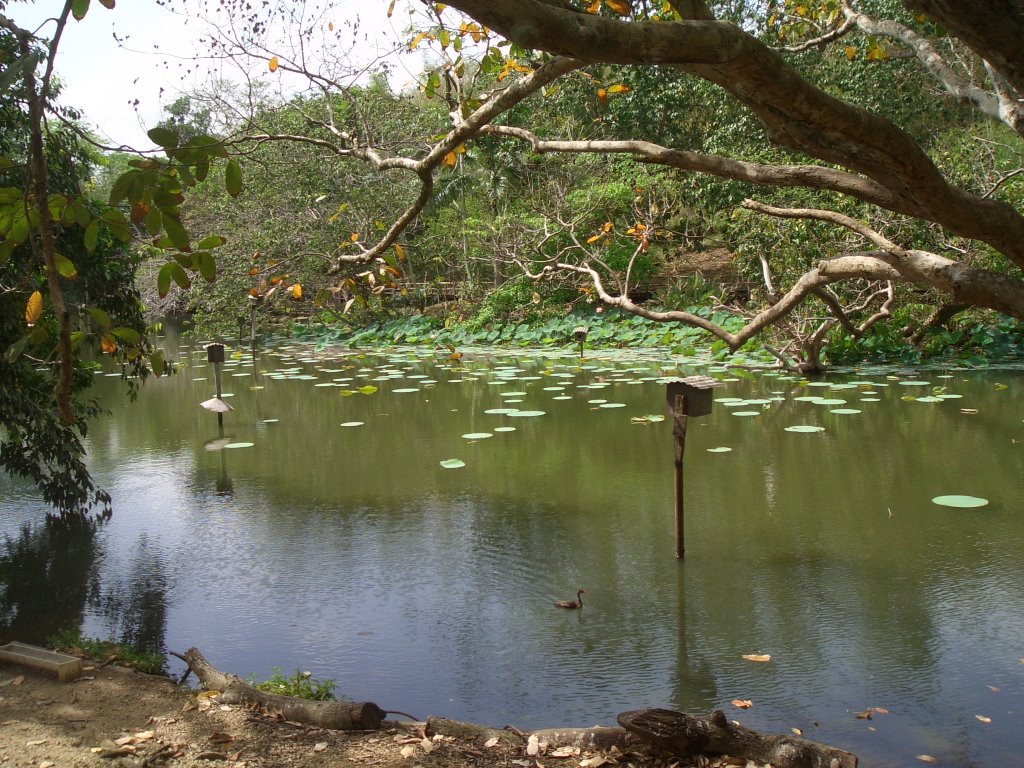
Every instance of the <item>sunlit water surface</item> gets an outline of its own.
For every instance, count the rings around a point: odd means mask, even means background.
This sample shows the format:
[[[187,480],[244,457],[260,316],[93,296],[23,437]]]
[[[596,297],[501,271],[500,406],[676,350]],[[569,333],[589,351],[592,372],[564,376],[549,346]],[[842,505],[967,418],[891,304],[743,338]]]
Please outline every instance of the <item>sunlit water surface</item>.
[[[789,731],[849,749],[870,766],[906,766],[929,754],[945,765],[1011,766],[1024,754],[1024,513],[1024,377],[1020,372],[866,371],[829,377],[820,387],[779,375],[740,376],[660,355],[577,358],[533,353],[467,354],[459,365],[420,349],[382,354],[322,353],[296,345],[265,353],[257,364],[230,359],[223,372],[223,390],[232,395],[221,441],[216,417],[197,406],[214,392],[214,373],[201,350],[180,349],[181,375],[148,383],[132,405],[115,378],[97,376],[97,389],[113,415],[95,423],[90,434],[90,467],[115,499],[115,516],[95,536],[70,542],[21,525],[41,519],[43,508],[22,486],[1,479],[0,530],[9,537],[0,575],[2,635],[37,641],[62,625],[179,651],[196,645],[216,667],[244,675],[301,669],[337,682],[341,694],[391,709],[523,727],[613,724],[619,711],[657,705],[703,714],[717,707],[754,729]],[[711,416],[690,420],[686,449],[686,558],[674,558],[672,420],[636,422],[665,412],[665,377],[709,372],[723,380]],[[948,493],[986,498],[988,505],[968,510],[938,506],[931,499]],[[578,586],[586,588],[583,611],[557,610],[551,600],[573,597]],[[485,412],[495,408],[544,411],[535,417]],[[822,426],[820,433],[788,432],[793,425]],[[439,462],[454,457],[467,466],[444,470]],[[749,654],[771,654],[767,664],[743,659]],[[937,394],[963,397],[918,402]],[[343,394],[369,385],[377,392]]]

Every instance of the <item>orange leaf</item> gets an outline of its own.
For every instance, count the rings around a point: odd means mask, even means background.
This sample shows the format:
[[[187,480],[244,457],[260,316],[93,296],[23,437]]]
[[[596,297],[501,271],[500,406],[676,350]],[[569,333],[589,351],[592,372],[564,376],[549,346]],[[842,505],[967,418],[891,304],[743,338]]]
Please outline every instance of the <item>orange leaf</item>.
[[[587,8],[587,12],[591,14],[595,14],[599,11],[601,4],[601,0],[593,0]]]
[[[602,88],[597,90],[596,92],[599,103],[603,106],[608,106],[608,95],[606,90]]]
[[[104,334],[101,339],[101,348],[104,353],[112,354],[117,351],[117,346],[114,340],[111,336]]]
[[[359,238],[359,237],[358,233],[354,232],[349,236],[350,242],[354,243],[358,242]]]
[[[399,261],[405,260],[405,255],[404,248],[400,244],[396,243],[393,246]]]
[[[586,244],[591,244],[599,240],[601,236],[600,234],[592,236],[591,237],[587,239]]]
[[[271,286],[272,285],[279,285],[283,280],[284,279],[280,276],[275,276],[270,279]]]
[[[296,284],[292,286],[291,293],[293,300],[297,301],[302,299],[302,288],[300,284],[296,283]]]
[[[851,62],[855,60],[857,51],[855,47],[851,46],[846,46],[844,49],[847,59]]]
[[[259,269],[255,267],[249,270],[249,274],[250,276],[254,276],[258,274],[259,273]]]
[[[730,702],[732,705],[742,709],[747,709],[753,706],[753,702],[750,700],[745,700],[735,699]]]
[[[279,60],[277,56],[273,56],[269,61],[268,67],[270,72],[275,72],[279,65]]]
[[[449,167],[455,168],[457,161],[457,154],[453,151],[446,154],[443,159],[443,164]]]
[[[631,6],[629,0],[605,0],[607,6],[620,16],[625,16],[630,14],[631,10]]]
[[[42,309],[42,297],[40,291],[36,290],[31,294],[26,305],[25,314],[26,322],[30,327],[34,325],[40,316]]]
[[[142,203],[138,203],[132,206],[130,216],[132,223],[137,225],[142,223],[148,211],[148,206]]]

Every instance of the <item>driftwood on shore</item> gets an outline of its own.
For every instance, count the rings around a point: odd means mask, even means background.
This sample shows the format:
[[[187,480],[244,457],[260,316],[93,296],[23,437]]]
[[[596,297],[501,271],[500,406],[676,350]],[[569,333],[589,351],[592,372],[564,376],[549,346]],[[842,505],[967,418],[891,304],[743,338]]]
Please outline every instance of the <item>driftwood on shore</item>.
[[[222,673],[209,664],[198,649],[192,648],[182,654],[173,654],[186,662],[191,670],[207,689],[219,691],[221,701],[227,704],[246,704],[282,717],[286,720],[334,730],[378,730],[387,713],[372,702],[313,701],[266,693],[250,685],[235,675]]]
[[[665,709],[646,709],[624,712],[618,715],[618,721],[625,729],[667,753],[680,757],[702,755],[726,755],[752,760],[760,765],[770,764],[776,768],[857,768],[857,758],[851,753],[794,736],[786,735],[765,735],[746,728],[728,720],[723,712],[716,710],[704,719]]]
[[[426,721],[425,732],[428,737],[439,735],[476,741],[480,745],[495,738],[500,744],[525,746],[531,739],[549,747],[572,747],[584,750],[609,750],[614,747],[622,751],[636,747],[640,742],[623,728],[613,727],[554,728],[525,732],[510,728],[500,729],[437,717],[431,717]]]

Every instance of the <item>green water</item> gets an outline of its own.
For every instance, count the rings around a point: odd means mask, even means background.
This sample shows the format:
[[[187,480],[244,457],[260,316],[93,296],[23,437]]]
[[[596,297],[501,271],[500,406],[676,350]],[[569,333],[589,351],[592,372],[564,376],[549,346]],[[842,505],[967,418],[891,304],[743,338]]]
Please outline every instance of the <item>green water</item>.
[[[342,694],[393,709],[523,727],[613,724],[618,711],[658,705],[702,714],[717,706],[750,727],[774,731],[801,728],[805,736],[851,749],[868,765],[911,766],[924,753],[948,765],[1011,765],[1024,751],[1024,443],[1024,377],[1020,372],[864,371],[830,377],[819,387],[781,376],[743,377],[661,355],[578,359],[535,353],[467,353],[459,365],[425,350],[329,355],[296,345],[265,353],[255,366],[229,358],[222,385],[233,407],[220,434],[215,416],[197,406],[214,392],[214,373],[201,350],[181,349],[182,373],[147,385],[136,403],[127,403],[115,378],[97,377],[97,387],[112,413],[90,431],[90,466],[115,499],[115,518],[67,556],[43,529],[18,532],[41,508],[20,485],[7,484],[0,502],[0,529],[9,536],[1,614],[9,634],[29,638],[71,622],[89,634],[122,636],[180,651],[194,644],[218,667],[244,675],[299,668],[336,681]],[[686,559],[674,559],[672,421],[641,422],[664,412],[666,378],[708,372],[722,380],[711,415],[690,421],[686,449]],[[931,498],[952,493],[985,498],[989,504],[968,510],[939,506]],[[550,601],[572,597],[586,587],[583,611],[560,611]],[[502,407],[544,415],[486,414]],[[787,432],[793,425],[823,426],[820,432]],[[742,659],[748,654],[771,654],[768,664]],[[963,395],[930,403],[903,398]],[[794,398],[812,396],[847,402],[823,404]],[[442,469],[445,459],[461,459],[463,468]],[[343,395],[366,385],[376,393]]]

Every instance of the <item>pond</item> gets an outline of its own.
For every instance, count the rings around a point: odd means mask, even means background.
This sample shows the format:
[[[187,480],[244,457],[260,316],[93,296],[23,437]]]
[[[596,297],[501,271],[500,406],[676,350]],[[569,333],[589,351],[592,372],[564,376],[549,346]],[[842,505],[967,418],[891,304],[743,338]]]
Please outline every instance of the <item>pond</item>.
[[[392,709],[524,728],[613,723],[619,711],[660,705],[703,715],[717,707],[749,727],[775,732],[799,729],[809,738],[850,749],[871,766],[906,766],[929,754],[948,766],[1012,764],[1024,753],[1024,376],[1019,371],[863,370],[810,382],[778,374],[739,374],[663,353],[625,354],[466,351],[461,361],[424,349],[334,353],[292,343],[265,352],[256,363],[229,355],[222,383],[232,405],[220,434],[215,416],[197,405],[214,393],[214,374],[200,347],[172,350],[183,364],[179,375],[148,383],[132,404],[115,377],[97,376],[97,390],[112,413],[90,431],[90,466],[115,499],[115,516],[92,537],[21,527],[43,509],[23,486],[0,479],[0,533],[7,535],[0,635],[36,641],[63,625],[180,651],[195,645],[219,668],[246,676],[303,670],[336,681],[341,694]],[[685,461],[686,558],[673,557],[673,431],[665,412],[665,381],[694,373],[722,379],[711,415],[689,421]],[[932,499],[959,494],[987,501],[982,507],[945,506]],[[572,597],[585,587],[583,610],[558,610],[551,601]]]

